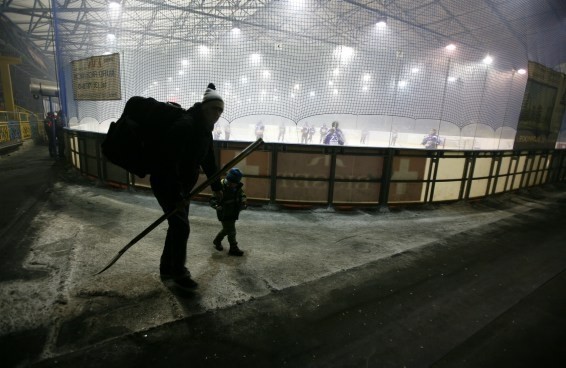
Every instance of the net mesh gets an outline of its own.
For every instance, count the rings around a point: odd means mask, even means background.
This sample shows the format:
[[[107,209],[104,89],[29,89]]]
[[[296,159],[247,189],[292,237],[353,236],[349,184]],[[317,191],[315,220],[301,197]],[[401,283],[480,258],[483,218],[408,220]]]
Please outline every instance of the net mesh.
[[[391,145],[391,134],[397,135],[396,144],[421,146],[422,136],[434,128],[455,148],[462,148],[463,134],[470,134],[475,139],[474,146],[485,148],[511,148],[528,76],[516,73],[519,68],[527,68],[528,53],[536,56],[537,50],[526,43],[535,36],[529,35],[529,23],[542,21],[531,15],[531,1],[390,0],[370,1],[248,1],[124,0],[120,3],[90,0],[80,22],[70,22],[75,13],[67,10],[84,6],[84,2],[68,1],[54,9],[59,66],[62,71],[68,116],[77,124],[87,118],[102,122],[119,118],[127,98],[136,95],[177,102],[186,108],[200,100],[208,83],[215,83],[226,104],[225,112],[218,125],[231,127],[231,139],[253,140],[253,127],[261,120],[266,126],[266,140],[280,141],[280,127],[286,128],[285,141],[300,142],[300,127],[306,125],[317,128],[338,120],[349,144]],[[105,53],[119,53],[121,66],[121,100],[74,100],[71,61]],[[501,11],[506,13],[510,23],[501,22]],[[456,47],[453,51],[446,48],[451,41]],[[86,27],[80,40],[75,35]],[[369,131],[366,142],[361,138],[365,131]],[[485,59],[488,54],[493,60],[490,65]],[[387,19],[386,26],[377,22]]]

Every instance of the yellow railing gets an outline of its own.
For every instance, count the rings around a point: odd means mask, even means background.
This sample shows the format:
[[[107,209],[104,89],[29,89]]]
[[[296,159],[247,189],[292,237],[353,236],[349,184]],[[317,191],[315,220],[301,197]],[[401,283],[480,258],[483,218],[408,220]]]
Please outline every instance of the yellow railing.
[[[0,146],[8,146],[18,144],[25,140],[36,138],[41,141],[46,139],[43,127],[43,120],[40,114],[31,112],[21,107],[17,107],[17,111],[0,111]]]
[[[9,142],[10,140],[10,133],[7,122],[0,122],[0,143]]]

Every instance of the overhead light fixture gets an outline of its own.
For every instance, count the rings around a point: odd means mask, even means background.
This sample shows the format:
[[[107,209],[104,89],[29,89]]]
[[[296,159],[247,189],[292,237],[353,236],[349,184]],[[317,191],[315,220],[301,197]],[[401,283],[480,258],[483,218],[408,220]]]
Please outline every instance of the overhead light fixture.
[[[239,35],[241,30],[240,29],[238,22],[233,22],[231,31],[233,35]]]
[[[260,62],[261,60],[261,55],[257,53],[255,53],[250,55],[250,61],[252,64],[256,64]]]
[[[376,26],[379,28],[381,28],[386,27],[387,23],[387,18],[385,16],[381,16],[380,18],[379,16],[376,22]]]
[[[200,55],[201,55],[205,56],[209,54],[209,48],[205,45],[200,45],[199,47],[199,51]]]
[[[522,75],[526,74],[527,71],[524,69],[522,68],[517,71],[517,72]]]
[[[445,50],[452,51],[456,49],[456,45],[452,44],[447,45],[445,48],[447,49]]]
[[[493,58],[489,55],[487,55],[483,60],[482,62],[487,65],[489,65],[493,62]]]

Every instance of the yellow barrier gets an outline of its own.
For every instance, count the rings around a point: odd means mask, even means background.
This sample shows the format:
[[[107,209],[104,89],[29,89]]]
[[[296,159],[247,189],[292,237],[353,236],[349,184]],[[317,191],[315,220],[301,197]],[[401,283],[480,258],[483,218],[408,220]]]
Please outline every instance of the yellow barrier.
[[[41,140],[45,140],[45,134],[43,126],[43,120],[40,114],[34,113],[20,107],[16,107],[18,111],[0,111],[0,142],[5,145],[18,144],[27,139],[38,138]]]
[[[0,143],[9,142],[10,140],[9,128],[8,127],[7,122],[0,122]]]

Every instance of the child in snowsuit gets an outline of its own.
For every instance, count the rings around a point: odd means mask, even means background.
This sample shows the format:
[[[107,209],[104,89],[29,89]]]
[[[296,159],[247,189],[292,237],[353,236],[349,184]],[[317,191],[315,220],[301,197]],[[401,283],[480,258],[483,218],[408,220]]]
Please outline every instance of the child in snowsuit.
[[[216,250],[223,251],[222,239],[227,235],[230,246],[228,254],[234,256],[242,256],[244,252],[238,248],[238,244],[236,238],[236,232],[235,223],[239,216],[240,211],[247,208],[247,199],[242,187],[241,179],[243,175],[239,169],[233,168],[227,173],[226,178],[221,181],[223,196],[219,202],[214,196],[211,200],[211,206],[216,209],[218,219],[222,224],[222,228],[213,241]]]

